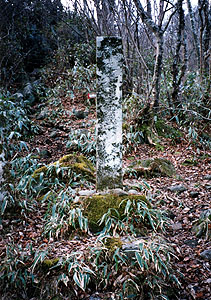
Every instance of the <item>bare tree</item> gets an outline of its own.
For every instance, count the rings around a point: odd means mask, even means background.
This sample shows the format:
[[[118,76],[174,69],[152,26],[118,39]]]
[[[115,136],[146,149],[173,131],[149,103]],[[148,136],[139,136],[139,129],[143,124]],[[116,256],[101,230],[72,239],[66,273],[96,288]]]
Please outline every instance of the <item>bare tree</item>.
[[[197,58],[198,65],[198,69],[200,66],[200,54],[199,41],[197,35],[195,23],[194,18],[193,11],[191,3],[191,0],[187,0],[187,4],[189,16],[191,24],[192,33],[193,37],[194,47]]]
[[[169,11],[168,2],[166,4],[164,8],[165,1],[161,0],[160,0],[158,20],[158,25],[152,18],[150,1],[148,0],[147,3],[147,11],[145,11],[140,1],[141,0],[133,0],[133,1],[136,6],[137,10],[140,15],[142,21],[147,27],[155,36],[156,42],[155,56],[155,60],[153,80],[153,102],[152,100],[149,107],[156,109],[157,109],[159,105],[160,87],[160,82],[162,66],[163,52],[163,48],[164,34],[169,24],[172,17],[175,12],[175,9],[173,12],[170,16],[167,22],[163,25],[164,17],[166,12]]]
[[[208,75],[209,71],[209,65],[210,55],[211,55],[210,51],[211,27],[211,8],[209,3],[208,0],[200,0],[198,1],[198,5],[200,24],[200,73],[202,78],[203,76],[204,75]]]
[[[183,0],[178,0],[177,4],[178,8],[177,14],[178,18],[177,33],[177,38],[175,54],[174,56],[172,68],[173,83],[172,100],[174,107],[181,108],[182,102],[181,104],[181,99],[179,99],[179,95],[182,81],[183,77],[184,77],[187,66],[187,50],[186,43],[185,22],[185,18],[183,6]]]

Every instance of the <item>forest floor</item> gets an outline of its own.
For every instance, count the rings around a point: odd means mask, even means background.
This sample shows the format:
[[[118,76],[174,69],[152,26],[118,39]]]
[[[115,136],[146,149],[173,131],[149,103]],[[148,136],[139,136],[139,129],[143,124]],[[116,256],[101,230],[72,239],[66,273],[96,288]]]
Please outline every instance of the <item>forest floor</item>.
[[[174,264],[184,277],[180,279],[182,287],[179,293],[179,300],[185,300],[200,299],[206,300],[210,299],[211,289],[210,261],[203,258],[199,255],[205,250],[210,249],[211,245],[208,239],[201,237],[196,237],[196,234],[192,231],[193,225],[203,211],[210,208],[210,181],[211,167],[211,152],[202,148],[198,152],[195,145],[184,138],[177,144],[173,144],[171,139],[163,139],[162,143],[164,147],[164,151],[157,150],[152,146],[144,144],[129,153],[124,155],[124,166],[128,165],[132,159],[137,159],[152,158],[156,157],[168,159],[174,164],[177,174],[177,178],[163,177],[156,177],[145,180],[150,187],[150,194],[155,195],[153,204],[169,211],[171,219],[171,225],[168,229],[166,235],[167,239],[174,249],[177,259],[175,258]],[[77,129],[82,129],[86,132],[91,130],[93,134],[95,121],[95,106],[89,107],[89,114],[87,118],[79,119],[73,114],[64,114],[51,117],[55,108],[52,106],[48,106],[48,118],[37,118],[37,113],[32,116],[34,120],[39,126],[40,130],[39,134],[29,141],[29,146],[32,152],[38,147],[41,151],[46,151],[44,156],[41,160],[45,163],[53,162],[64,155],[70,153],[66,146],[70,132]],[[70,251],[74,249],[86,249],[87,245],[95,241],[90,237],[82,239],[68,240],[50,241],[42,237],[43,220],[42,219],[42,207],[38,208],[36,214],[33,212],[26,217],[24,223],[20,214],[15,220],[13,215],[8,214],[6,219],[3,220],[3,225],[1,232],[0,249],[3,254],[5,247],[12,239],[16,244],[20,244],[24,247],[27,243],[32,242],[35,247],[46,247],[51,248],[51,255],[53,256],[66,251]],[[63,112],[72,112],[73,107],[78,110],[85,110],[84,99],[79,97],[73,101],[65,97],[62,101]],[[182,192],[173,192],[168,188],[173,185],[183,185],[186,189]],[[132,183],[141,183],[143,178],[133,179],[128,178],[124,181]],[[91,299],[83,294],[78,295],[78,299]],[[99,294],[94,299],[103,299],[103,295]],[[188,160],[195,163],[188,165],[183,163]],[[37,107],[35,107],[33,112],[37,112]],[[27,222],[28,226],[24,226]],[[4,257],[1,253],[0,257]]]

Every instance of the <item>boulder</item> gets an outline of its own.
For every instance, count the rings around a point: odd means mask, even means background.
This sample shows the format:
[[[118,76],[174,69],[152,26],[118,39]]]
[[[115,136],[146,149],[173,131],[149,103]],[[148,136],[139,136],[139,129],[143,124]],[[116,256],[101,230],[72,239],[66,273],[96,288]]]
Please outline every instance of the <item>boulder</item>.
[[[44,108],[39,114],[36,118],[38,120],[43,120],[48,117],[48,108]]]
[[[207,174],[209,175],[205,175],[204,178],[206,180],[211,180],[211,175]]]
[[[24,98],[30,101],[30,103],[32,103],[33,104],[35,100],[34,89],[33,84],[29,82],[27,82],[24,87],[23,90],[23,94]]]
[[[138,177],[139,176],[149,177],[158,176],[164,176],[171,177],[177,174],[173,165],[169,160],[162,158],[148,158],[150,159],[136,161],[129,166],[128,170],[126,170],[126,174],[131,172],[132,169],[136,173]]]
[[[195,232],[196,236],[199,237],[203,237],[203,236],[208,239],[210,239],[211,235],[210,225],[211,223],[211,209],[207,209],[207,210],[202,211],[198,220],[195,221],[193,226],[192,231]]]
[[[37,181],[42,173],[46,178],[53,178],[57,177],[64,182],[69,182],[70,178],[75,175],[72,174],[74,173],[82,176],[87,180],[93,182],[95,182],[95,169],[92,163],[85,157],[82,155],[70,154],[62,157],[57,161],[48,165],[43,166],[35,170],[32,176]],[[64,172],[61,172],[61,168],[62,170]]]
[[[124,213],[127,201],[129,200],[136,203],[141,202],[150,208],[151,208],[151,203],[146,197],[146,196],[141,194],[137,195],[120,195],[109,193],[105,194],[95,194],[89,197],[80,197],[80,203],[82,203],[83,208],[84,212],[84,216],[87,217],[90,231],[95,233],[101,231],[104,225],[105,224],[99,225],[99,221],[108,211],[110,208],[111,217],[113,217],[121,220],[125,217]]]
[[[72,112],[73,112],[73,113],[77,119],[85,119],[88,115],[89,114],[88,110],[75,110],[75,107]]]
[[[96,191],[94,190],[82,190],[78,192],[79,196],[85,196],[83,197],[90,196],[96,193]]]
[[[200,253],[200,255],[202,258],[210,261],[211,259],[211,249],[207,249],[209,250],[204,250],[204,251]]]
[[[181,193],[187,190],[187,188],[183,185],[174,185],[168,188],[168,189],[173,192]]]
[[[191,191],[190,194],[191,198],[197,198],[199,196],[199,192],[197,191]]]

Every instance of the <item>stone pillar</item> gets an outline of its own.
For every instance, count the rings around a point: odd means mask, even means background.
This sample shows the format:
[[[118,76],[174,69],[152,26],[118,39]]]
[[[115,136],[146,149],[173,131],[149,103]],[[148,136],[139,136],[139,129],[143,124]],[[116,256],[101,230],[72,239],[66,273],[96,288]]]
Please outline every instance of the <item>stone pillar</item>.
[[[97,37],[97,109],[97,164],[96,162],[97,177],[96,190],[104,190],[116,188],[122,188],[123,184],[122,165],[122,69],[123,59],[121,38],[117,37]]]
[[[1,187],[4,181],[4,176],[3,178],[4,173],[5,157],[3,150],[2,153],[0,153],[0,207],[2,203],[1,203],[3,200],[5,195],[5,191],[3,191],[3,189]],[[0,151],[1,151],[1,149],[0,147]],[[1,144],[0,146],[1,147]]]

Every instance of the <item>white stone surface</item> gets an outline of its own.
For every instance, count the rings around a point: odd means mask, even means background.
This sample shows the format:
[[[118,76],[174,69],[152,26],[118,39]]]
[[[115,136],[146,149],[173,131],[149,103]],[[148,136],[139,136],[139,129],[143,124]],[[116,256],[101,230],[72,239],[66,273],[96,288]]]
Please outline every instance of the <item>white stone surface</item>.
[[[122,188],[122,59],[123,61],[121,39],[116,37],[97,37],[97,77],[98,81],[97,96],[97,162],[96,166],[97,172],[97,190],[101,190],[110,189],[118,187]]]
[[[82,190],[78,192],[79,196],[90,196],[96,193],[96,191],[94,190]]]
[[[2,189],[1,188],[2,184],[4,181],[3,172],[3,168],[5,164],[5,156],[3,151],[0,155],[0,201],[2,201],[4,196],[4,193]]]

